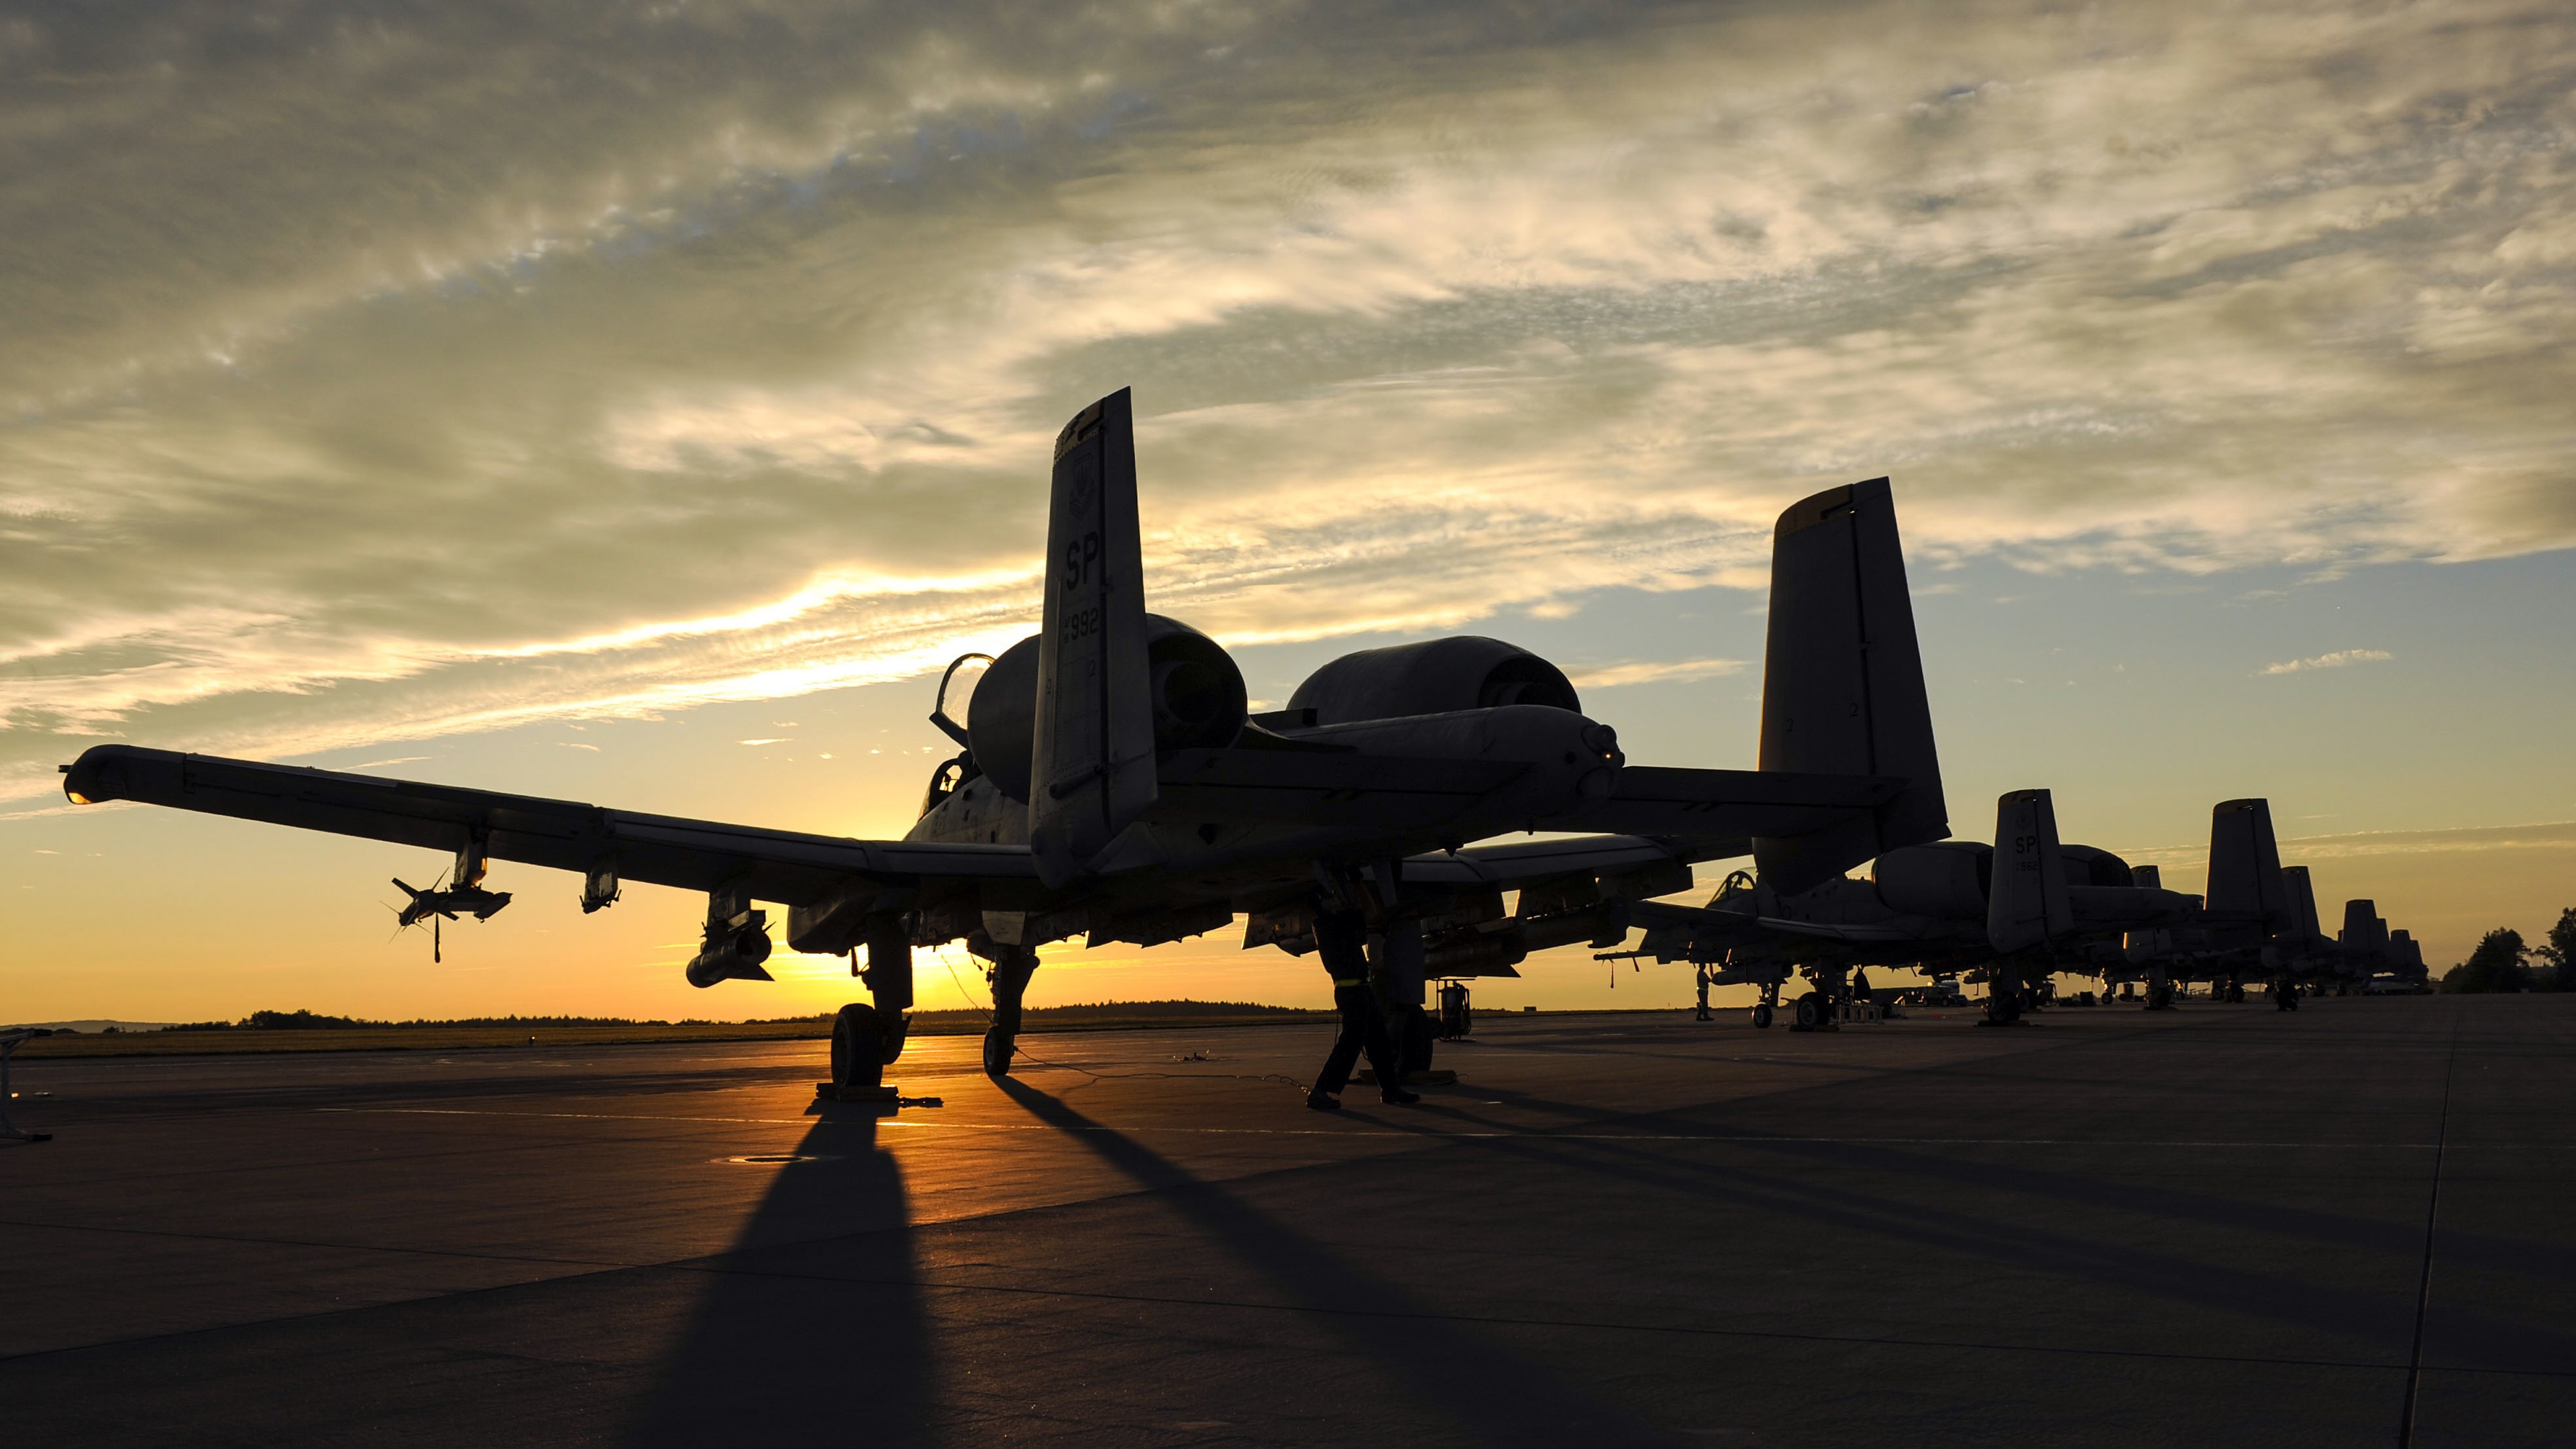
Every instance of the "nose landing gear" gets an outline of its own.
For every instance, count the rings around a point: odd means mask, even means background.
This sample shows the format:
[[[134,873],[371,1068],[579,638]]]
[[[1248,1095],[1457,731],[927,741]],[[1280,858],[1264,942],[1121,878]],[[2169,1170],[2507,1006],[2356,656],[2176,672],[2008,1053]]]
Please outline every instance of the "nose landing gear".
[[[1008,1076],[1016,1048],[1016,1036],[1021,1027],[1024,993],[1038,963],[1034,948],[998,944],[993,947],[992,966],[989,976],[992,991],[993,1013],[982,1046],[983,1068],[990,1077]]]

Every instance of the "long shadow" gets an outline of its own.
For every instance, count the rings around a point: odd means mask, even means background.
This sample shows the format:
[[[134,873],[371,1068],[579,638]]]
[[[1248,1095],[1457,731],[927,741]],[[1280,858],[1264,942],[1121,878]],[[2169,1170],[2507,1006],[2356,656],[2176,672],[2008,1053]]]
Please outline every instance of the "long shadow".
[[[897,1445],[927,1442],[932,1365],[904,1184],[897,1164],[877,1143],[877,1115],[869,1108],[818,1104],[816,1121],[792,1152],[802,1161],[736,1169],[775,1172],[776,1181],[728,1251],[677,1267],[703,1276],[703,1296],[625,1436],[630,1445],[700,1446],[761,1441]]]
[[[2266,1232],[2294,1242],[2321,1242],[2413,1260],[2422,1248],[2422,1227],[2410,1221],[2376,1221],[2316,1207],[2282,1207],[2152,1184],[2105,1181],[2043,1168],[1967,1160],[1909,1151],[1897,1145],[1799,1141],[1795,1132],[1778,1132],[1779,1142],[1754,1144],[1771,1151],[1945,1181],[1972,1188],[2004,1190],[2086,1206],[2199,1222],[2231,1232]],[[2497,1271],[2576,1281],[2576,1248],[2559,1242],[2456,1230],[2442,1234],[2442,1257]],[[1997,1091],[2032,1096],[2034,1084],[2092,1085],[2095,1078],[2004,1071],[2005,1064],[2027,1062],[2034,1052],[1996,1060],[1891,1069],[1887,1075],[1935,1073],[1952,1082],[1988,1083]],[[1481,1084],[1475,1094],[1533,1110],[1555,1110],[1599,1126],[1613,1121],[1650,1130],[1658,1124],[1684,1124],[1708,1106],[1642,1114],[1591,1113]],[[1881,1080],[1853,1080],[1768,1093],[1723,1104],[1730,1110],[1797,1115],[1820,1092],[1848,1092],[1885,1087]],[[1774,1135],[1762,1129],[1729,1126],[1725,1135],[1753,1138]],[[2133,1040],[2147,1033],[2131,1033],[2072,1046]],[[2337,1150],[2365,1148],[2371,1143],[2319,1143]],[[1495,1126],[1470,1112],[1459,1111],[1460,1119]],[[2216,1018],[2208,1025],[2243,1024],[2242,1019]],[[2121,1144],[2108,1139],[2097,1146],[2115,1151]]]
[[[1175,1211],[1266,1279],[1287,1303],[1314,1311],[1371,1364],[1405,1384],[1414,1399],[1479,1443],[1495,1445],[1658,1445],[1676,1442],[1565,1380],[1549,1366],[1521,1357],[1227,1191],[1058,1099],[1013,1078],[1001,1078],[1001,1089],[1042,1121],[1059,1128]],[[1338,1197],[1316,1205],[1317,1212],[1357,1225],[1397,1210],[1397,1203],[1371,1204]]]
[[[2327,1287],[2281,1275],[2219,1266],[2006,1220],[1937,1207],[1923,1201],[1828,1187],[1791,1177],[1688,1162],[1602,1139],[1551,1144],[1545,1134],[1477,1142],[1555,1168],[1598,1173],[1632,1184],[1788,1217],[1806,1225],[1879,1235],[1915,1247],[1937,1247],[1987,1259],[2016,1272],[2039,1270],[2343,1339],[2378,1343],[2393,1355],[2411,1323],[2413,1304],[2405,1298]],[[2454,1310],[2445,1316],[2445,1338],[2454,1367],[2560,1374],[2576,1357],[2576,1335]],[[1914,1172],[1933,1159],[1838,1144],[1740,1142],[1729,1145],[1788,1152],[1820,1164],[1896,1173]]]

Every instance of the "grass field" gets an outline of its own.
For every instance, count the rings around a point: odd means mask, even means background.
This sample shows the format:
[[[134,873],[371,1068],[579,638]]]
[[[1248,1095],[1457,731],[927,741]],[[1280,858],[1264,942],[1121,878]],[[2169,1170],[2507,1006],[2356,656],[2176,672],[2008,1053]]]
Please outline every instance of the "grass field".
[[[398,1026],[340,1029],[153,1031],[59,1035],[27,1042],[18,1051],[19,1058],[349,1051],[520,1049],[679,1042],[822,1039],[830,1036],[829,1021],[660,1025],[645,1023],[559,1027],[490,1027]],[[1049,1020],[1047,1011],[1035,1010],[1024,1020],[1024,1033],[1109,1030],[1220,1027],[1331,1019],[1331,1012],[1272,1012],[1238,1016],[1141,1013],[1131,1017],[1086,1013],[1073,1020]],[[982,1034],[985,1024],[982,1013],[917,1012],[911,1032],[916,1035]]]

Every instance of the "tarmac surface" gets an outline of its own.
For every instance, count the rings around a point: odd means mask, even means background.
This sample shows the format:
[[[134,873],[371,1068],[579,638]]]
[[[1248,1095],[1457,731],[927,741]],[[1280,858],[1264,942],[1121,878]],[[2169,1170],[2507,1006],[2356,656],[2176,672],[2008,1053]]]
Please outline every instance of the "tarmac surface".
[[[1488,1017],[1438,1058],[1462,1079],[1400,1109],[1355,1086],[1337,1117],[1299,1105],[1330,1030],[1316,1026],[1035,1035],[1013,1080],[986,1080],[971,1037],[916,1040],[896,1079],[946,1105],[893,1115],[813,1103],[817,1042],[21,1062],[12,1114],[56,1141],[0,1145],[0,1409],[12,1444],[1631,1444],[2544,1445],[2576,1432],[2576,997],[2324,999],[2295,1014],[2194,1002],[2173,1013],[2063,1008],[2020,1030],[1978,1030],[1964,1011],[1809,1035],[1660,1016]]]

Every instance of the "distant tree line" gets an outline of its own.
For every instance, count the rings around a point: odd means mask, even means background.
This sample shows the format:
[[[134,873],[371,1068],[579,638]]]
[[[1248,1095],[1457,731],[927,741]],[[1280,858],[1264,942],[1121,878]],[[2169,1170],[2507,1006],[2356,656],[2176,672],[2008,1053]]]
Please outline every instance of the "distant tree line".
[[[385,1021],[324,1014],[302,1009],[290,1012],[257,1010],[237,1021],[215,1021],[169,1025],[156,1030],[179,1032],[238,1030],[357,1030],[431,1028],[542,1028],[712,1026],[737,1024],[698,1019],[680,1021],[576,1016],[509,1016],[430,1020]],[[1305,1009],[1251,1003],[1161,1000],[1140,1002],[1110,1002],[1031,1008],[1024,1015],[1033,1020],[1068,1022],[1118,1019],[1264,1016],[1296,1017],[1316,1014]],[[926,1024],[960,1020],[983,1020],[989,1013],[979,1009],[928,1009],[912,1013]],[[831,1022],[833,1016],[827,1014],[751,1020],[740,1025],[793,1025]]]
[[[2529,990],[2576,991],[2576,906],[2564,909],[2542,946],[2529,947],[2519,932],[2506,927],[2488,932],[2466,960],[2446,971],[2438,988],[2445,993],[2508,993]]]
[[[666,1021],[639,1021],[623,1018],[560,1016],[514,1016],[432,1020],[384,1021],[315,1013],[304,1008],[291,1012],[257,1010],[236,1022],[216,1021],[169,1025],[157,1030],[193,1032],[223,1030],[335,1030],[488,1027],[492,1028],[666,1026],[673,1024]]]

